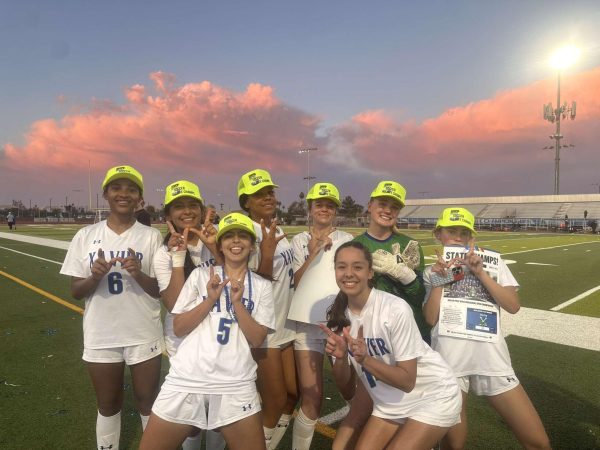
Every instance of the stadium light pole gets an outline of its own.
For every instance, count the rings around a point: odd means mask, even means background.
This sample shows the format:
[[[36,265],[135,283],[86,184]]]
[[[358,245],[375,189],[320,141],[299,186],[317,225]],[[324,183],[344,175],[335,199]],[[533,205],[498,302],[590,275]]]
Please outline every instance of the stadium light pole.
[[[306,153],[307,157],[307,176],[303,178],[307,180],[307,189],[305,195],[305,199],[308,194],[308,192],[310,188],[310,183],[311,179],[315,179],[315,177],[311,177],[310,174],[310,153],[318,150],[318,148],[316,147],[305,147],[298,150],[298,154],[302,154]],[[309,217],[310,215],[308,209],[308,200],[306,200],[307,204],[307,226],[309,222]]]
[[[557,100],[556,109],[553,109],[551,103],[544,105],[544,119],[552,123],[556,123],[556,127],[555,134],[548,136],[555,141],[555,164],[554,195],[559,195],[559,179],[560,173],[559,169],[560,159],[560,147],[573,147],[573,145],[561,145],[561,140],[563,137],[560,133],[560,129],[561,117],[565,119],[568,112],[572,121],[575,117],[576,113],[576,102],[572,102],[571,107],[568,107],[566,102],[561,106],[560,92],[561,76],[561,71],[575,63],[579,56],[580,50],[576,47],[571,45],[562,48],[555,52],[551,59],[551,65],[557,69]]]

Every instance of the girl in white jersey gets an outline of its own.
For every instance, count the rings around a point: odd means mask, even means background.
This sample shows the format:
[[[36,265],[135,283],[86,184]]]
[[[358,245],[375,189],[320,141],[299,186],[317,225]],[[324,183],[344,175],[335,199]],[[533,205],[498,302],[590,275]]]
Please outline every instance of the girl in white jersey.
[[[152,265],[153,257],[161,244],[161,236],[158,230],[143,225],[136,221],[134,213],[143,193],[143,182],[141,174],[131,166],[117,166],[108,171],[102,185],[103,196],[109,205],[110,213],[108,219],[82,229],[73,237],[60,273],[71,276],[71,291],[74,298],[85,299],[83,359],[86,363],[96,394],[98,409],[96,432],[98,449],[118,449],[119,443],[123,397],[124,365],[129,365],[133,384],[134,398],[145,428],[153,402],[158,392],[162,352],[164,348],[160,312],[159,292]]]
[[[184,179],[170,184],[165,188],[164,211],[169,230],[163,241],[163,246],[156,252],[153,263],[162,301],[167,311],[164,322],[165,344],[170,358],[175,354],[182,338],[176,337],[173,330],[173,322],[174,316],[171,312],[187,278],[196,267],[207,267],[215,264],[219,254],[216,247],[216,231],[204,206],[200,191],[197,185]],[[206,433],[206,445],[209,450],[223,450],[225,443],[222,434],[208,429]],[[195,430],[182,446],[183,450],[191,450],[200,449],[201,441],[199,430]]]
[[[491,296],[500,314],[499,307],[512,314],[519,311],[520,304],[517,292],[518,284],[505,263],[500,259],[497,282],[484,270],[482,258],[474,253],[474,216],[466,208],[452,207],[444,210],[440,216],[434,231],[435,237],[444,245],[469,245],[470,249],[464,261],[458,260],[445,261],[438,252],[438,260],[434,265],[427,268],[424,274],[424,280],[427,292],[423,308],[426,320],[432,327],[432,347],[441,354],[453,369],[462,391],[463,403],[461,414],[461,423],[451,428],[442,442],[442,449],[464,449],[467,436],[467,419],[466,412],[467,394],[471,388],[476,394],[486,396],[491,405],[499,413],[521,443],[525,448],[546,449],[550,448],[549,441],[539,416],[516,376],[511,364],[507,346],[499,329],[497,342],[486,342],[441,335],[439,333],[438,322],[443,291],[450,284],[440,284],[431,277],[434,273],[444,278],[450,268],[459,265],[464,265],[469,270],[465,277],[471,277],[472,282],[480,283]]]
[[[335,229],[334,225],[337,209],[341,204],[338,189],[333,184],[321,182],[313,185],[306,196],[312,222],[311,230],[302,232],[293,237],[291,244],[294,254],[294,285],[298,286],[305,272],[310,266],[323,273],[328,273],[334,279],[333,266],[321,259],[316,263],[315,258],[324,251],[335,251],[340,244],[354,239],[351,234]],[[298,371],[301,403],[297,416],[294,421],[292,448],[296,450],[308,450],[312,440],[317,419],[320,413],[323,394],[323,359],[326,337],[318,325],[312,323],[296,322],[296,337],[294,343],[295,358]],[[303,301],[296,297],[293,301]],[[323,316],[320,321],[326,321]]]
[[[335,277],[340,290],[328,312],[328,326],[320,325],[328,336],[326,350],[335,360],[331,369],[336,383],[345,399],[354,396],[357,376],[368,392],[373,402],[373,411],[357,441],[355,448],[369,450],[386,449],[431,449],[443,436],[451,426],[459,422],[461,403],[460,391],[451,370],[438,353],[432,350],[422,339],[410,306],[403,300],[388,293],[370,287],[374,274],[371,253],[361,242],[353,241],[340,245],[335,256]]]
[[[171,361],[171,367],[152,410],[152,414],[140,446],[142,450],[155,449],[165,450],[178,448],[194,427],[205,429],[220,429],[230,449],[265,449],[265,442],[261,426],[260,405],[255,383],[256,375],[256,364],[252,357],[250,349],[261,345],[270,329],[274,328],[273,300],[271,282],[248,270],[248,262],[256,237],[252,222],[244,215],[232,213],[221,220],[217,237],[218,247],[226,261],[222,267],[200,267],[194,270],[185,283],[174,308],[174,331],[177,336],[184,337]]]
[[[287,428],[297,400],[297,393],[294,358],[292,342],[295,336],[295,326],[287,318],[294,287],[293,270],[293,253],[290,245],[284,234],[278,226],[275,216],[277,201],[274,188],[278,187],[272,180],[270,175],[266,170],[257,169],[243,174],[238,183],[238,197],[240,205],[252,219],[260,248],[257,262],[253,262],[251,269],[272,281],[276,320],[275,333],[269,334],[261,349],[253,349],[253,355],[258,364],[257,383],[263,406],[263,424],[267,448],[276,448]]]

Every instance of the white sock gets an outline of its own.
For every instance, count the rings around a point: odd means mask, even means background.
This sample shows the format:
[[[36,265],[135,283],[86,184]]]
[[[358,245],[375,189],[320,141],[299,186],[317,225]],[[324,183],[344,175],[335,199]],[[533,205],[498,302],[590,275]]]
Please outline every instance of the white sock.
[[[201,448],[201,433],[200,433],[195,436],[190,436],[186,438],[182,445],[182,450],[200,450]]]
[[[143,431],[145,431],[147,425],[150,417],[149,415],[145,416],[140,413],[141,422]]]
[[[268,428],[263,426],[264,436],[265,434],[266,449],[269,450],[271,441],[275,430],[275,428]]]
[[[300,408],[298,413],[294,421],[293,430],[292,450],[309,450],[312,440],[317,420],[313,420],[307,417]]]
[[[223,433],[213,430],[206,430],[206,450],[224,450],[226,443],[222,434]]]
[[[121,412],[109,417],[103,416],[98,411],[96,428],[97,444],[97,450],[119,450],[119,445],[121,426]]]
[[[271,440],[270,445],[267,450],[275,450],[279,444],[285,433],[289,425],[292,416],[287,414],[282,414],[280,417],[278,422],[276,426]]]

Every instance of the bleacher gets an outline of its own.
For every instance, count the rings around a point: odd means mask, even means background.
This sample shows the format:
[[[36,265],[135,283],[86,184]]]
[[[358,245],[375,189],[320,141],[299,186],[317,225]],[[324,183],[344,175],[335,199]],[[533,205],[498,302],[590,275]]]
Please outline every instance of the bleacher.
[[[399,216],[399,227],[415,227],[432,228],[443,209],[452,206],[460,206],[468,209],[475,215],[477,226],[481,228],[502,229],[566,229],[572,231],[586,228],[588,221],[600,219],[600,194],[579,194],[575,195],[556,195],[541,196],[456,198],[407,200]],[[584,211],[587,211],[587,219],[584,219]]]

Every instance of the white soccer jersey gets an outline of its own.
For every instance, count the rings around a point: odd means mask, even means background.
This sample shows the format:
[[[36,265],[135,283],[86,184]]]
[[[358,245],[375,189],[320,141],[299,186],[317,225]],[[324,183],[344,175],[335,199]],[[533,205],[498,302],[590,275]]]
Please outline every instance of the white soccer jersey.
[[[170,282],[172,270],[172,259],[167,247],[163,244],[156,253],[154,257],[153,266],[158,283],[160,292],[164,291],[168,286]],[[198,267],[208,267],[216,264],[216,260],[208,248],[199,240],[196,246],[188,245],[188,250],[193,263]],[[167,347],[170,357],[174,354],[183,338],[176,337],[173,330],[173,323],[174,317],[172,313],[167,312],[164,319],[164,331]]]
[[[295,272],[299,270],[308,257],[308,243],[311,237],[309,231],[304,231],[292,237],[291,244],[294,256],[293,263],[293,271]],[[329,234],[332,241],[332,247],[329,251],[335,252],[340,245],[353,239],[352,235],[346,232],[338,230],[336,230]]]
[[[368,351],[371,356],[389,365],[395,366],[397,362],[417,358],[417,374],[415,387],[410,393],[406,393],[375,378],[350,356],[349,358],[359,377],[372,398],[377,409],[386,417],[402,418],[411,416],[411,412],[418,409],[425,403],[458,395],[458,386],[451,370],[438,353],[434,351],[423,341],[410,307],[404,300],[383,291],[372,289],[369,297],[359,316],[347,309],[346,314],[351,323],[351,336],[356,337],[362,324]]]
[[[162,329],[160,317],[160,300],[150,297],[118,262],[100,282],[95,291],[85,298],[85,309],[83,321],[84,339],[84,347],[91,349],[97,349],[138,345],[154,341],[162,337]],[[107,262],[114,257],[128,257],[128,248],[134,249],[141,260],[142,271],[151,277],[155,277],[152,263],[154,255],[161,245],[162,238],[159,230],[137,223],[120,235],[109,228],[105,220],[79,230],[71,242],[60,273],[65,275],[82,278],[91,277],[91,266],[97,258],[98,250],[103,249]]]
[[[171,367],[163,385],[165,389],[181,392],[198,393],[226,394],[255,390],[256,364],[250,352],[250,345],[237,323],[230,300],[229,286],[226,285],[219,300],[201,323],[183,339],[176,353],[170,360]],[[274,312],[271,282],[248,270],[244,282],[244,292],[241,300],[256,322],[270,329],[274,329]],[[191,310],[205,300],[207,296],[206,286],[210,277],[209,268],[196,268],[187,279],[173,310],[174,315]],[[216,267],[215,272],[225,279],[222,267]]]
[[[448,363],[457,377],[469,375],[503,376],[514,374],[507,345],[503,336],[500,332],[497,343],[485,342],[440,335],[437,323],[431,331],[432,348],[439,352]],[[510,286],[519,287],[518,283],[503,260],[500,260],[498,271],[498,283],[502,286]],[[428,299],[432,287],[431,282],[431,266],[427,266],[423,276],[426,289],[425,299]]]
[[[272,283],[275,314],[275,332],[268,335],[265,344],[268,347],[275,347],[293,341],[295,336],[295,324],[287,319],[294,288],[293,267],[293,251],[287,238],[283,238],[278,243],[274,254],[273,261]],[[255,231],[257,236],[257,247],[259,247],[262,237],[262,231],[259,223],[253,222]],[[282,235],[283,231],[278,227],[276,235],[278,237]]]

